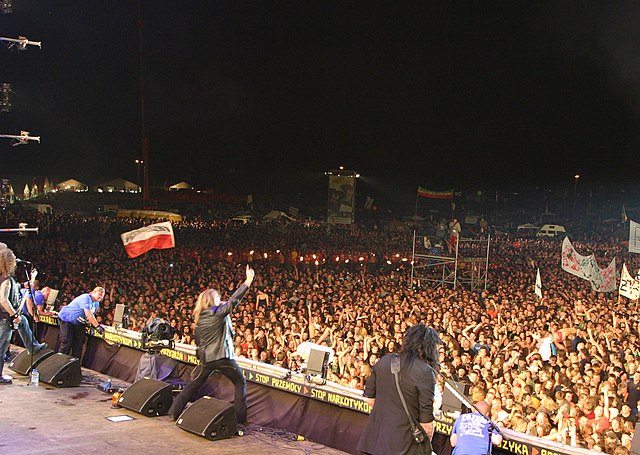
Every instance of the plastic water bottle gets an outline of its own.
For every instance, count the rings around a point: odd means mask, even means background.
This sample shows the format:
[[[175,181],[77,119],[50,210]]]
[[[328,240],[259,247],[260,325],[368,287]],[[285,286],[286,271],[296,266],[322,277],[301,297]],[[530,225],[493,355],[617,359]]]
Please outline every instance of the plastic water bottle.
[[[36,368],[32,369],[30,377],[30,385],[33,385],[38,386],[39,384],[39,372]]]

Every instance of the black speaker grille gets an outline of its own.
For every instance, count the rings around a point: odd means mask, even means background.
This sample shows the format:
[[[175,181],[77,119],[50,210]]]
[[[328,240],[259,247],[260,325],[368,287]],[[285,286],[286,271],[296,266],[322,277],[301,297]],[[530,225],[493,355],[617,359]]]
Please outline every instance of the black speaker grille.
[[[233,436],[237,433],[237,423],[234,406],[226,402],[205,396],[195,402],[181,414],[176,423],[178,427],[185,430],[205,437],[210,440],[216,440],[229,438]]]
[[[118,404],[123,407],[148,416],[153,416],[166,415],[172,403],[173,398],[171,385],[164,382],[148,378],[143,378],[127,388],[120,398]]]
[[[57,387],[74,387],[79,386],[82,380],[81,368],[80,363],[80,359],[61,353],[56,353],[43,360],[38,367],[41,382],[48,383]]]
[[[8,365],[9,369],[19,374],[26,375],[30,374],[32,367],[37,367],[46,358],[54,354],[53,349],[42,349],[38,352],[33,354],[33,365],[32,362],[32,354],[25,350],[14,358]]]

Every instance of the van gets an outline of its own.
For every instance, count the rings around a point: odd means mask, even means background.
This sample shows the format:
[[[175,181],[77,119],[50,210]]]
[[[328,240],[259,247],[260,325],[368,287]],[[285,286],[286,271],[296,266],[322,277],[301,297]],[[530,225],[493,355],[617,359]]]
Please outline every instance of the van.
[[[231,218],[231,222],[232,221],[238,222],[244,225],[252,221],[253,220],[251,215],[245,214],[240,214],[242,215],[237,215]]]
[[[556,237],[562,235],[566,235],[566,230],[564,226],[555,224],[544,224],[537,233],[537,237]]]

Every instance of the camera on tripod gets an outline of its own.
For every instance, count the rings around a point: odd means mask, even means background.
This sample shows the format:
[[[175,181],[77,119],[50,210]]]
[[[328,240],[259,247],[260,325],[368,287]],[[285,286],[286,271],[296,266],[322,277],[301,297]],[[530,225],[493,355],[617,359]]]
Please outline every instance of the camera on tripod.
[[[141,332],[141,341],[144,349],[150,352],[160,351],[165,348],[173,349],[175,346],[175,341],[172,339],[177,330],[161,318],[153,318]]]

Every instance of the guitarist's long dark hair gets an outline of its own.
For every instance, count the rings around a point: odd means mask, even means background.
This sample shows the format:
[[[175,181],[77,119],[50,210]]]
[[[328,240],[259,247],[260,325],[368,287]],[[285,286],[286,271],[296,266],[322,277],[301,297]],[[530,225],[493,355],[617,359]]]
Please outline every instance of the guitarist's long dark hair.
[[[416,359],[420,359],[425,361],[438,372],[439,366],[438,360],[439,354],[439,347],[442,343],[436,330],[423,324],[418,324],[409,328],[405,333],[402,344],[401,353],[409,364]]]
[[[6,245],[2,243],[1,245],[5,248],[0,247],[0,278],[5,279],[14,274],[16,269],[16,258],[12,250],[6,247]]]

